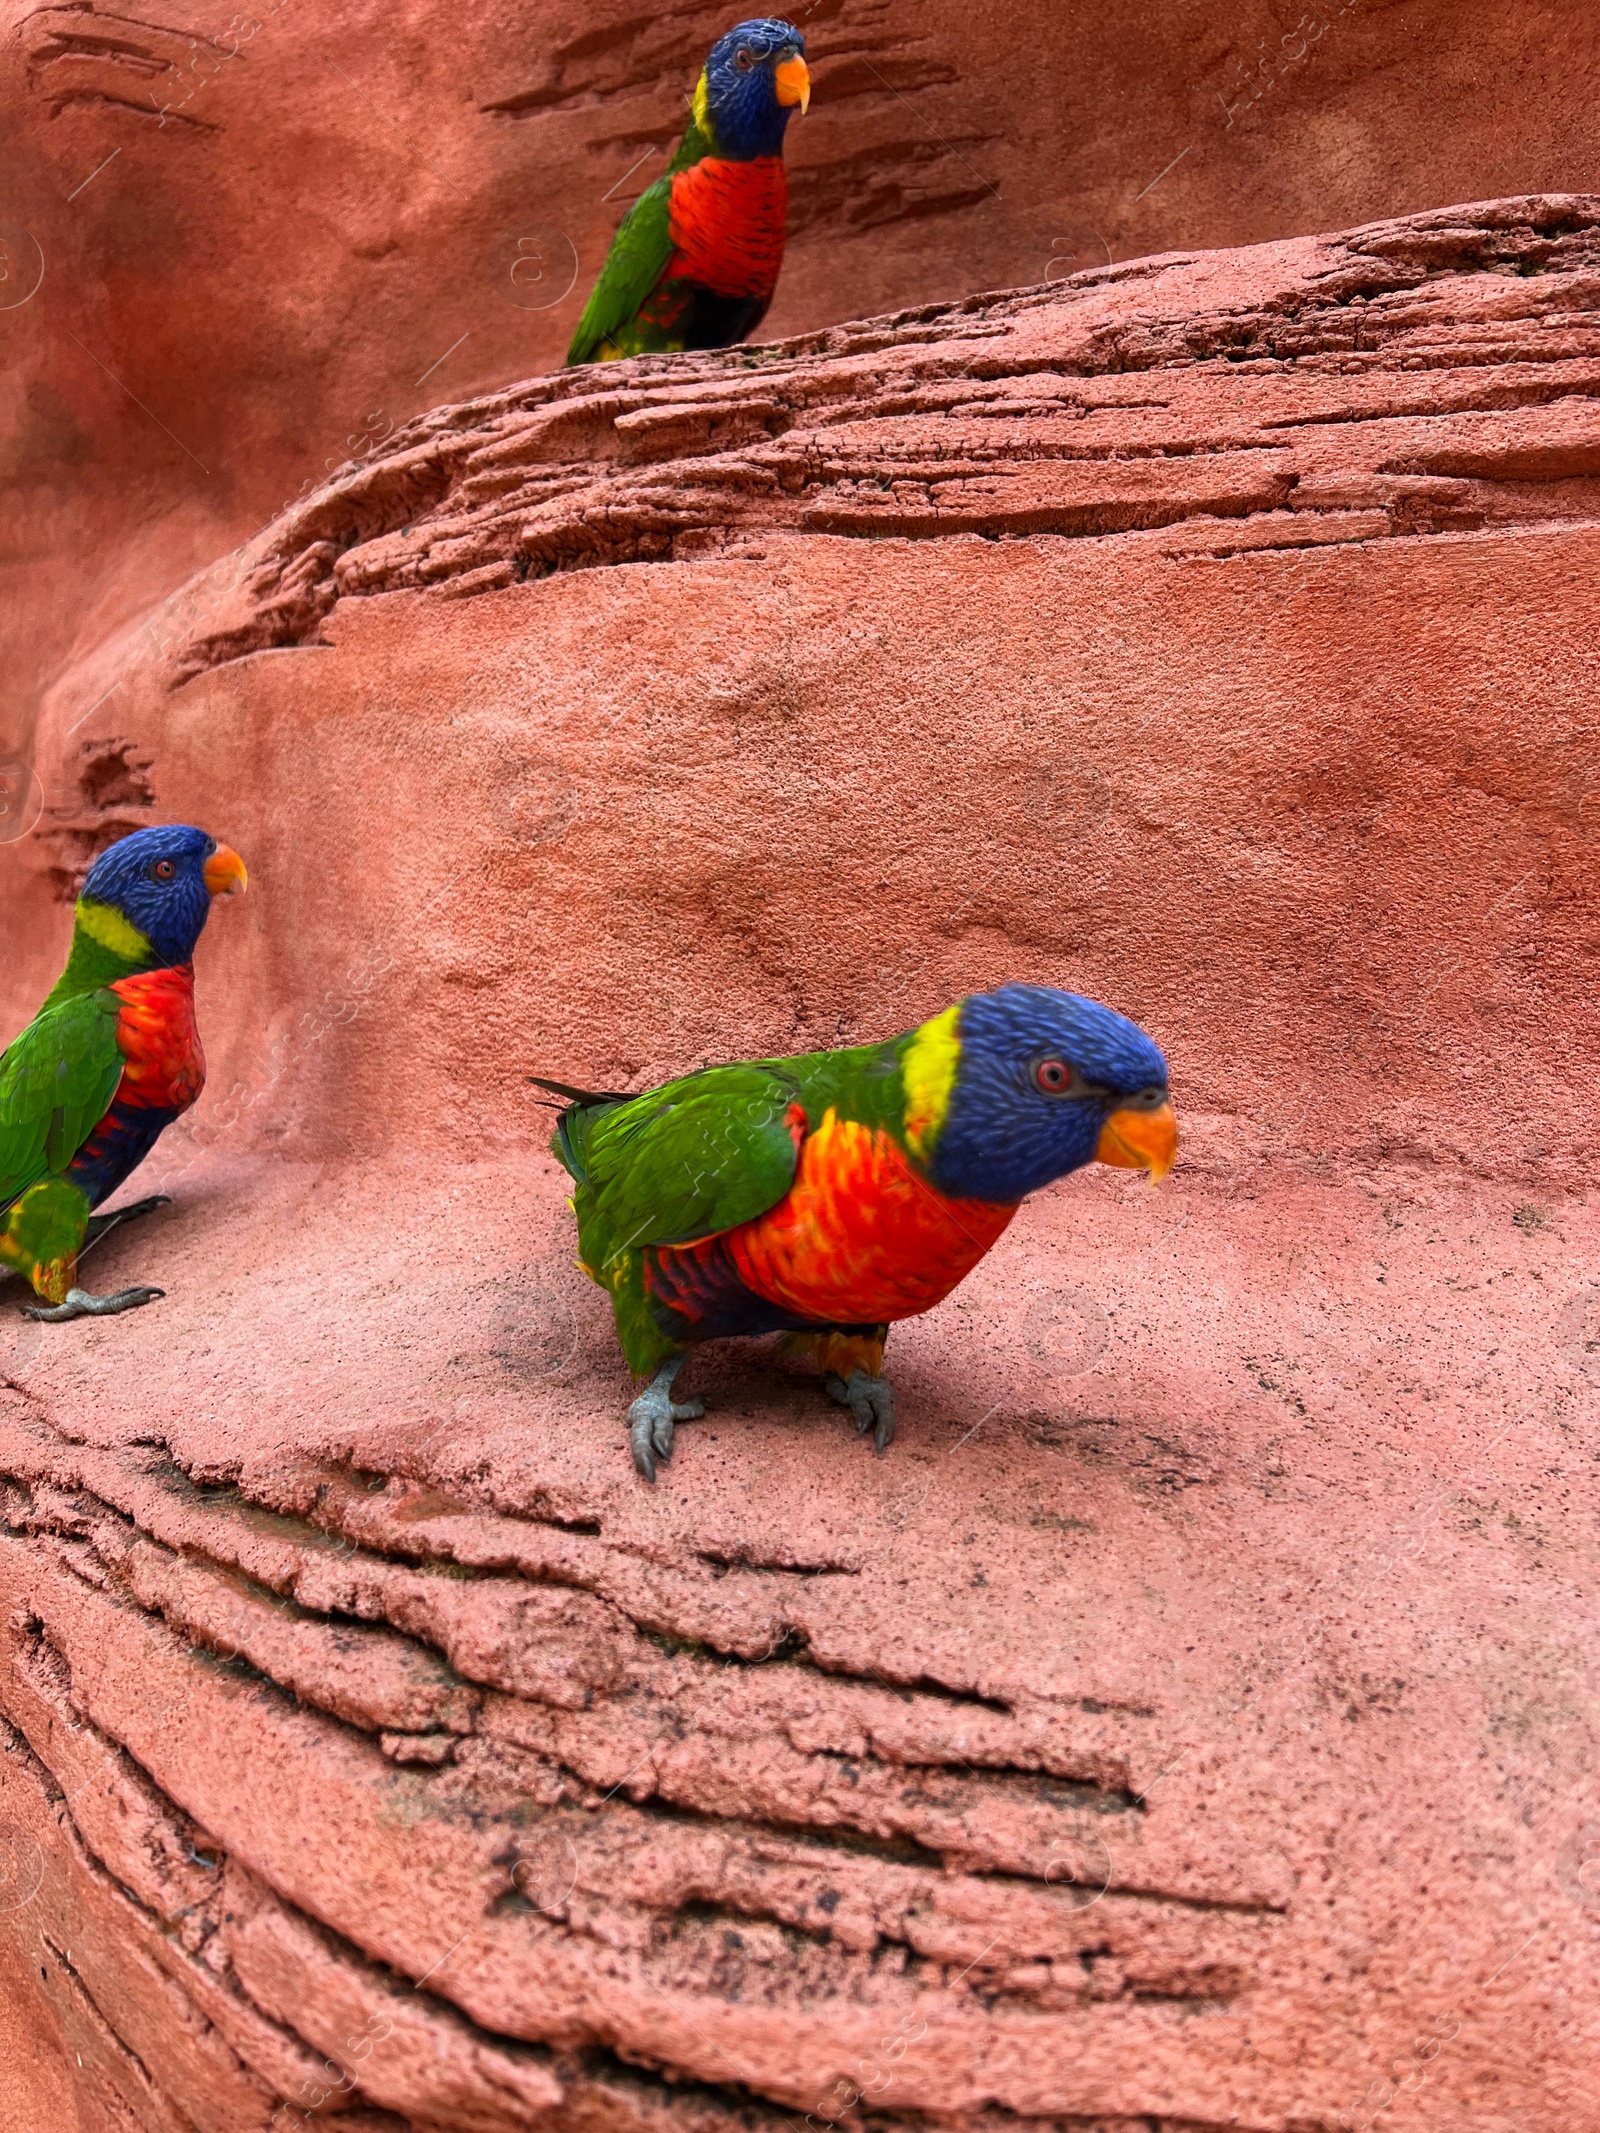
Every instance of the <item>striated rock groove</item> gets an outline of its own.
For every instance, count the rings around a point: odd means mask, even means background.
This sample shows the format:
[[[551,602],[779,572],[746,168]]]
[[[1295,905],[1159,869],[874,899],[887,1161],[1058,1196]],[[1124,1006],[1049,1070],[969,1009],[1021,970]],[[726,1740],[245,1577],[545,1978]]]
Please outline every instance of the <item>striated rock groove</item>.
[[[271,2104],[335,2091],[475,2133],[551,2120],[570,2127],[776,2127],[752,2091],[706,2078],[668,2089],[617,2061],[676,2061],[602,2007],[618,1965],[645,2000],[713,1994],[758,2011],[866,2002],[881,2025],[956,1978],[997,2018],[1121,2006],[1225,2007],[1249,1984],[1282,1904],[1266,1893],[1186,1884],[1150,1835],[1135,1849],[1148,1874],[1111,1880],[1096,1818],[1151,1820],[1133,1785],[1129,1714],[1066,1712],[936,1684],[925,1690],[763,1654],[754,1629],[803,1615],[810,1572],[697,1560],[648,1564],[592,1531],[511,1518],[405,1484],[283,1468],[270,1485],[195,1484],[157,1445],[100,1451],[18,1417],[0,1426],[0,1555],[25,1546],[38,1607],[14,1621],[6,1699],[35,1788],[68,1842],[76,1896],[107,1922],[94,1976],[153,1963],[197,2023],[226,2040],[235,2124],[264,2124]],[[393,1967],[400,1952],[354,1886],[347,1900],[287,1866],[302,1837],[280,1804],[258,1827],[224,1777],[171,1759],[165,1719],[177,1696],[223,1723],[247,1791],[252,1709],[275,1748],[300,1737],[319,1774],[303,1810],[323,1843],[358,1843],[390,1824],[455,1829],[428,1873],[456,1881],[463,1939],[488,1931],[517,1956],[498,1981],[452,1976],[448,1943],[422,1985]],[[59,1989],[102,2043],[102,2075],[140,2124],[187,2125],[173,2031],[98,2010],[62,1960]],[[933,2125],[932,2095],[872,2123]],[[536,2019],[525,1998],[530,1963],[555,1990]]]

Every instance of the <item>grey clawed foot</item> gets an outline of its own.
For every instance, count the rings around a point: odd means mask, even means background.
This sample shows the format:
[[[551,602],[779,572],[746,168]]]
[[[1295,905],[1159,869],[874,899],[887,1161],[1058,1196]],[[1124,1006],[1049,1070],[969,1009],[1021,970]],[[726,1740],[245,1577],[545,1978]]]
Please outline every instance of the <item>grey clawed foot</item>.
[[[887,1378],[870,1376],[859,1368],[851,1371],[847,1380],[831,1373],[825,1380],[825,1389],[835,1401],[848,1408],[855,1428],[862,1435],[872,1430],[875,1450],[881,1456],[893,1440],[896,1429],[892,1388]]]
[[[631,1453],[636,1470],[648,1481],[655,1482],[657,1461],[668,1463],[672,1454],[675,1423],[701,1418],[706,1410],[703,1398],[673,1403],[670,1390],[686,1358],[680,1356],[663,1365],[647,1389],[630,1404],[627,1414]]]
[[[86,1242],[94,1242],[125,1222],[143,1217],[173,1203],[171,1195],[156,1194],[106,1214],[92,1216],[87,1224]]]
[[[136,1286],[104,1296],[96,1296],[78,1288],[70,1289],[64,1302],[56,1306],[32,1305],[23,1307],[23,1317],[44,1322],[65,1322],[86,1316],[110,1316],[141,1307],[166,1295],[164,1289],[148,1286]]]

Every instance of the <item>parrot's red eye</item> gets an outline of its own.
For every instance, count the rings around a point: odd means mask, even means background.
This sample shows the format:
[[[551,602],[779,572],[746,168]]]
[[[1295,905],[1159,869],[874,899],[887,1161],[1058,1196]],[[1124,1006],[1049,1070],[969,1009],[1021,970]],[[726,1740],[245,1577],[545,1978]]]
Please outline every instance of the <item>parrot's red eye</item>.
[[[1044,1093],[1052,1095],[1064,1095],[1072,1089],[1074,1077],[1071,1067],[1058,1058],[1046,1058],[1035,1063],[1031,1074],[1036,1086]]]
[[[733,63],[736,69],[742,72],[749,72],[755,64],[755,56],[751,50],[741,47],[735,53]]]
[[[162,858],[153,861],[148,870],[151,879],[164,883],[170,882],[175,878],[177,870],[175,862],[169,858]]]

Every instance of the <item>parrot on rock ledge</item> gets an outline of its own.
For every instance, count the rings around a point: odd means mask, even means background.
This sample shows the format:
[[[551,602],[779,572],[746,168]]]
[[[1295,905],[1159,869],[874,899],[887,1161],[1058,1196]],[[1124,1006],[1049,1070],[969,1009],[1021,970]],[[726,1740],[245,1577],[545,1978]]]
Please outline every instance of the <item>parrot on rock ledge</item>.
[[[567,366],[652,353],[725,347],[744,339],[764,318],[777,283],[784,249],[787,205],[783,142],[792,110],[808,108],[810,87],[802,34],[781,18],[743,21],[715,43],[694,91],[690,123],[666,173],[640,196],[619,228],[569,347]]]
[[[889,1324],[928,1310],[948,1295],[1000,1237],[1024,1196],[1095,1160],[1164,1177],[1176,1155],[1177,1131],[1164,1055],[1138,1025],[1096,1002],[1049,987],[1012,984],[966,997],[913,1030],[883,1043],[704,1069],[638,1096],[579,1091],[536,1075],[528,1078],[566,1101],[551,1147],[574,1181],[581,1265],[610,1294],[623,1355],[633,1373],[653,1380],[628,1410],[632,1461],[647,1481],[671,1454],[675,1424],[703,1414],[703,1401],[673,1402],[672,1386],[693,1344],[781,1331],[787,1356],[823,1370],[827,1390],[882,1452],[895,1434],[892,1390],[881,1369]]]
[[[96,1219],[90,1212],[115,1192],[150,1151],[163,1129],[197,1100],[206,1076],[194,1016],[192,955],[214,897],[245,890],[247,870],[236,852],[190,825],[141,829],[111,845],[93,864],[77,901],[72,944],[65,970],[32,1021],[0,1055],[0,1266],[25,1275],[42,1301],[23,1315],[53,1321],[114,1314],[151,1302],[165,1292],[142,1285],[98,1298],[75,1286],[79,1252],[109,1228],[166,1203],[161,1195]]]

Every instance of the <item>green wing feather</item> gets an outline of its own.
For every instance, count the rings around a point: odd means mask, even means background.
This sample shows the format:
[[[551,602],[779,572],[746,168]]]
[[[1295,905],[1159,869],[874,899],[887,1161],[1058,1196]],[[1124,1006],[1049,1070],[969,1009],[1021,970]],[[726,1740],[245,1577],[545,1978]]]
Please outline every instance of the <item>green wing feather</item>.
[[[0,1056],[0,1214],[42,1178],[65,1171],[108,1108],[125,1066],[116,1035],[120,1000],[104,988],[65,999],[43,1010]]]
[[[589,362],[600,345],[630,323],[660,277],[671,255],[670,215],[671,173],[654,182],[634,204],[617,232],[579,322],[565,359],[568,367]]]
[[[623,1254],[647,1246],[689,1243],[751,1221],[781,1200],[793,1182],[798,1155],[787,1115],[798,1094],[794,1081],[762,1065],[712,1067],[629,1101],[568,1111],[552,1145],[579,1185],[580,1246],[586,1263],[600,1275]]]

